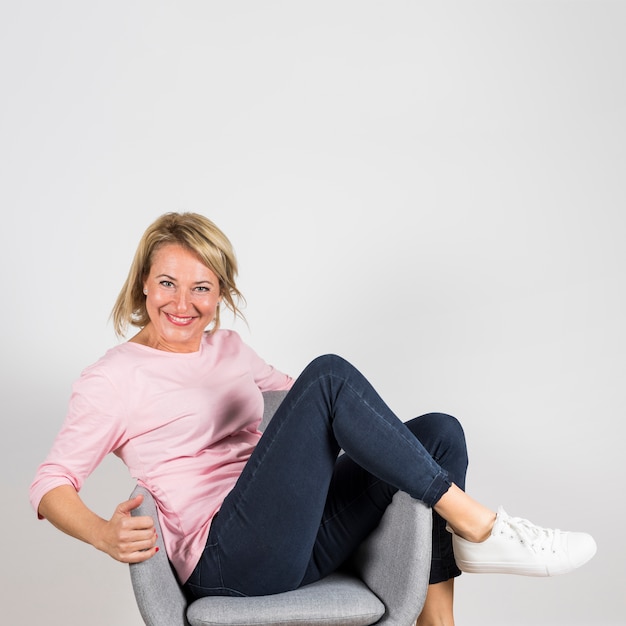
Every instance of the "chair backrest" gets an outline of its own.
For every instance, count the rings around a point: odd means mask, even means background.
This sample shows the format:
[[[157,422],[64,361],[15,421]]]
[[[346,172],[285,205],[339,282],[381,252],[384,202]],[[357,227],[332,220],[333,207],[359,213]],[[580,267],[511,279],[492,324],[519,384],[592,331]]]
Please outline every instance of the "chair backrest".
[[[287,394],[287,391],[268,391],[263,393],[264,401],[264,411],[261,423],[259,429],[263,431],[284,399]]]

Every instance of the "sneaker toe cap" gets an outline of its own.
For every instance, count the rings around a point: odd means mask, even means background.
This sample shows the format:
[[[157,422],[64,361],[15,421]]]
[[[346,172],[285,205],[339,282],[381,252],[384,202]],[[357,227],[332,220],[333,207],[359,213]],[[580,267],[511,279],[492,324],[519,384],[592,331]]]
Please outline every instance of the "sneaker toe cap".
[[[597,546],[595,541],[592,536],[586,533],[569,533],[568,542],[571,563],[574,568],[579,567],[591,559],[595,554],[597,550]]]

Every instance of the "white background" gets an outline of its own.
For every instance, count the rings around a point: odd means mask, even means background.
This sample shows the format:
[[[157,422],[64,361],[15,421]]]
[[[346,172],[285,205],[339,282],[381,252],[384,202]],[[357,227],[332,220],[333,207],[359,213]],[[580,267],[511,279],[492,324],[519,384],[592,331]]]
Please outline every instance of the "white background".
[[[464,422],[471,455],[468,488],[479,500],[545,525],[588,530],[596,536],[600,552],[589,565],[565,577],[550,579],[465,575],[457,584],[457,623],[464,626],[625,624],[624,458],[623,447],[625,344],[626,3],[615,1],[353,1],[279,2],[4,0],[0,8],[0,250],[3,274],[0,475],[2,493],[0,591],[3,623],[141,625],[125,566],[37,521],[27,502],[27,488],[62,421],[73,379],[116,341],[107,318],[144,227],[166,210],[203,212],[227,232],[238,252],[249,327],[227,319],[262,356],[284,371],[296,374],[317,354],[333,351],[355,362],[404,420],[431,409],[452,412]],[[120,462],[113,458],[96,471],[82,494],[90,506],[107,517],[133,486]]]

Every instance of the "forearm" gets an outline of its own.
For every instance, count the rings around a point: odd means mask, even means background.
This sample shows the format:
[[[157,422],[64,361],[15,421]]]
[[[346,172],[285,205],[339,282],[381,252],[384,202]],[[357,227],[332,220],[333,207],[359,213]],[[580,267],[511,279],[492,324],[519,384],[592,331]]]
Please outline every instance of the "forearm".
[[[102,536],[107,522],[97,515],[86,506],[72,485],[64,485],[55,488],[45,494],[39,503],[38,513],[63,532],[71,536],[87,543],[102,550]]]
[[[111,519],[105,520],[94,513],[83,503],[75,489],[69,485],[64,485],[48,491],[41,500],[38,509],[38,513],[49,520],[53,525],[65,533],[87,543],[108,554],[116,560],[127,563],[144,561],[154,555],[157,550],[156,543],[156,535],[152,518],[147,516],[132,516],[131,511],[140,505],[143,499],[141,495],[118,505]]]

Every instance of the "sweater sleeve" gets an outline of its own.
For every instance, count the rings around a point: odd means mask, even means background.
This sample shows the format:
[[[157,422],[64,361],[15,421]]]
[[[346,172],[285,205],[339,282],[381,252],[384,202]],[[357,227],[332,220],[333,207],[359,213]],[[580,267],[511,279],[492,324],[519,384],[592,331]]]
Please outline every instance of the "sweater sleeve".
[[[59,486],[71,485],[79,492],[85,480],[93,471],[107,454],[119,448],[126,440],[126,420],[118,401],[119,395],[110,380],[95,367],[86,370],[73,387],[67,415],[46,459],[39,467],[30,488],[30,502],[36,512],[42,498],[48,491]]]
[[[294,385],[294,379],[288,375],[278,370],[273,366],[264,361],[252,348],[248,347],[250,356],[251,368],[257,385],[262,392],[269,391],[289,390]]]

